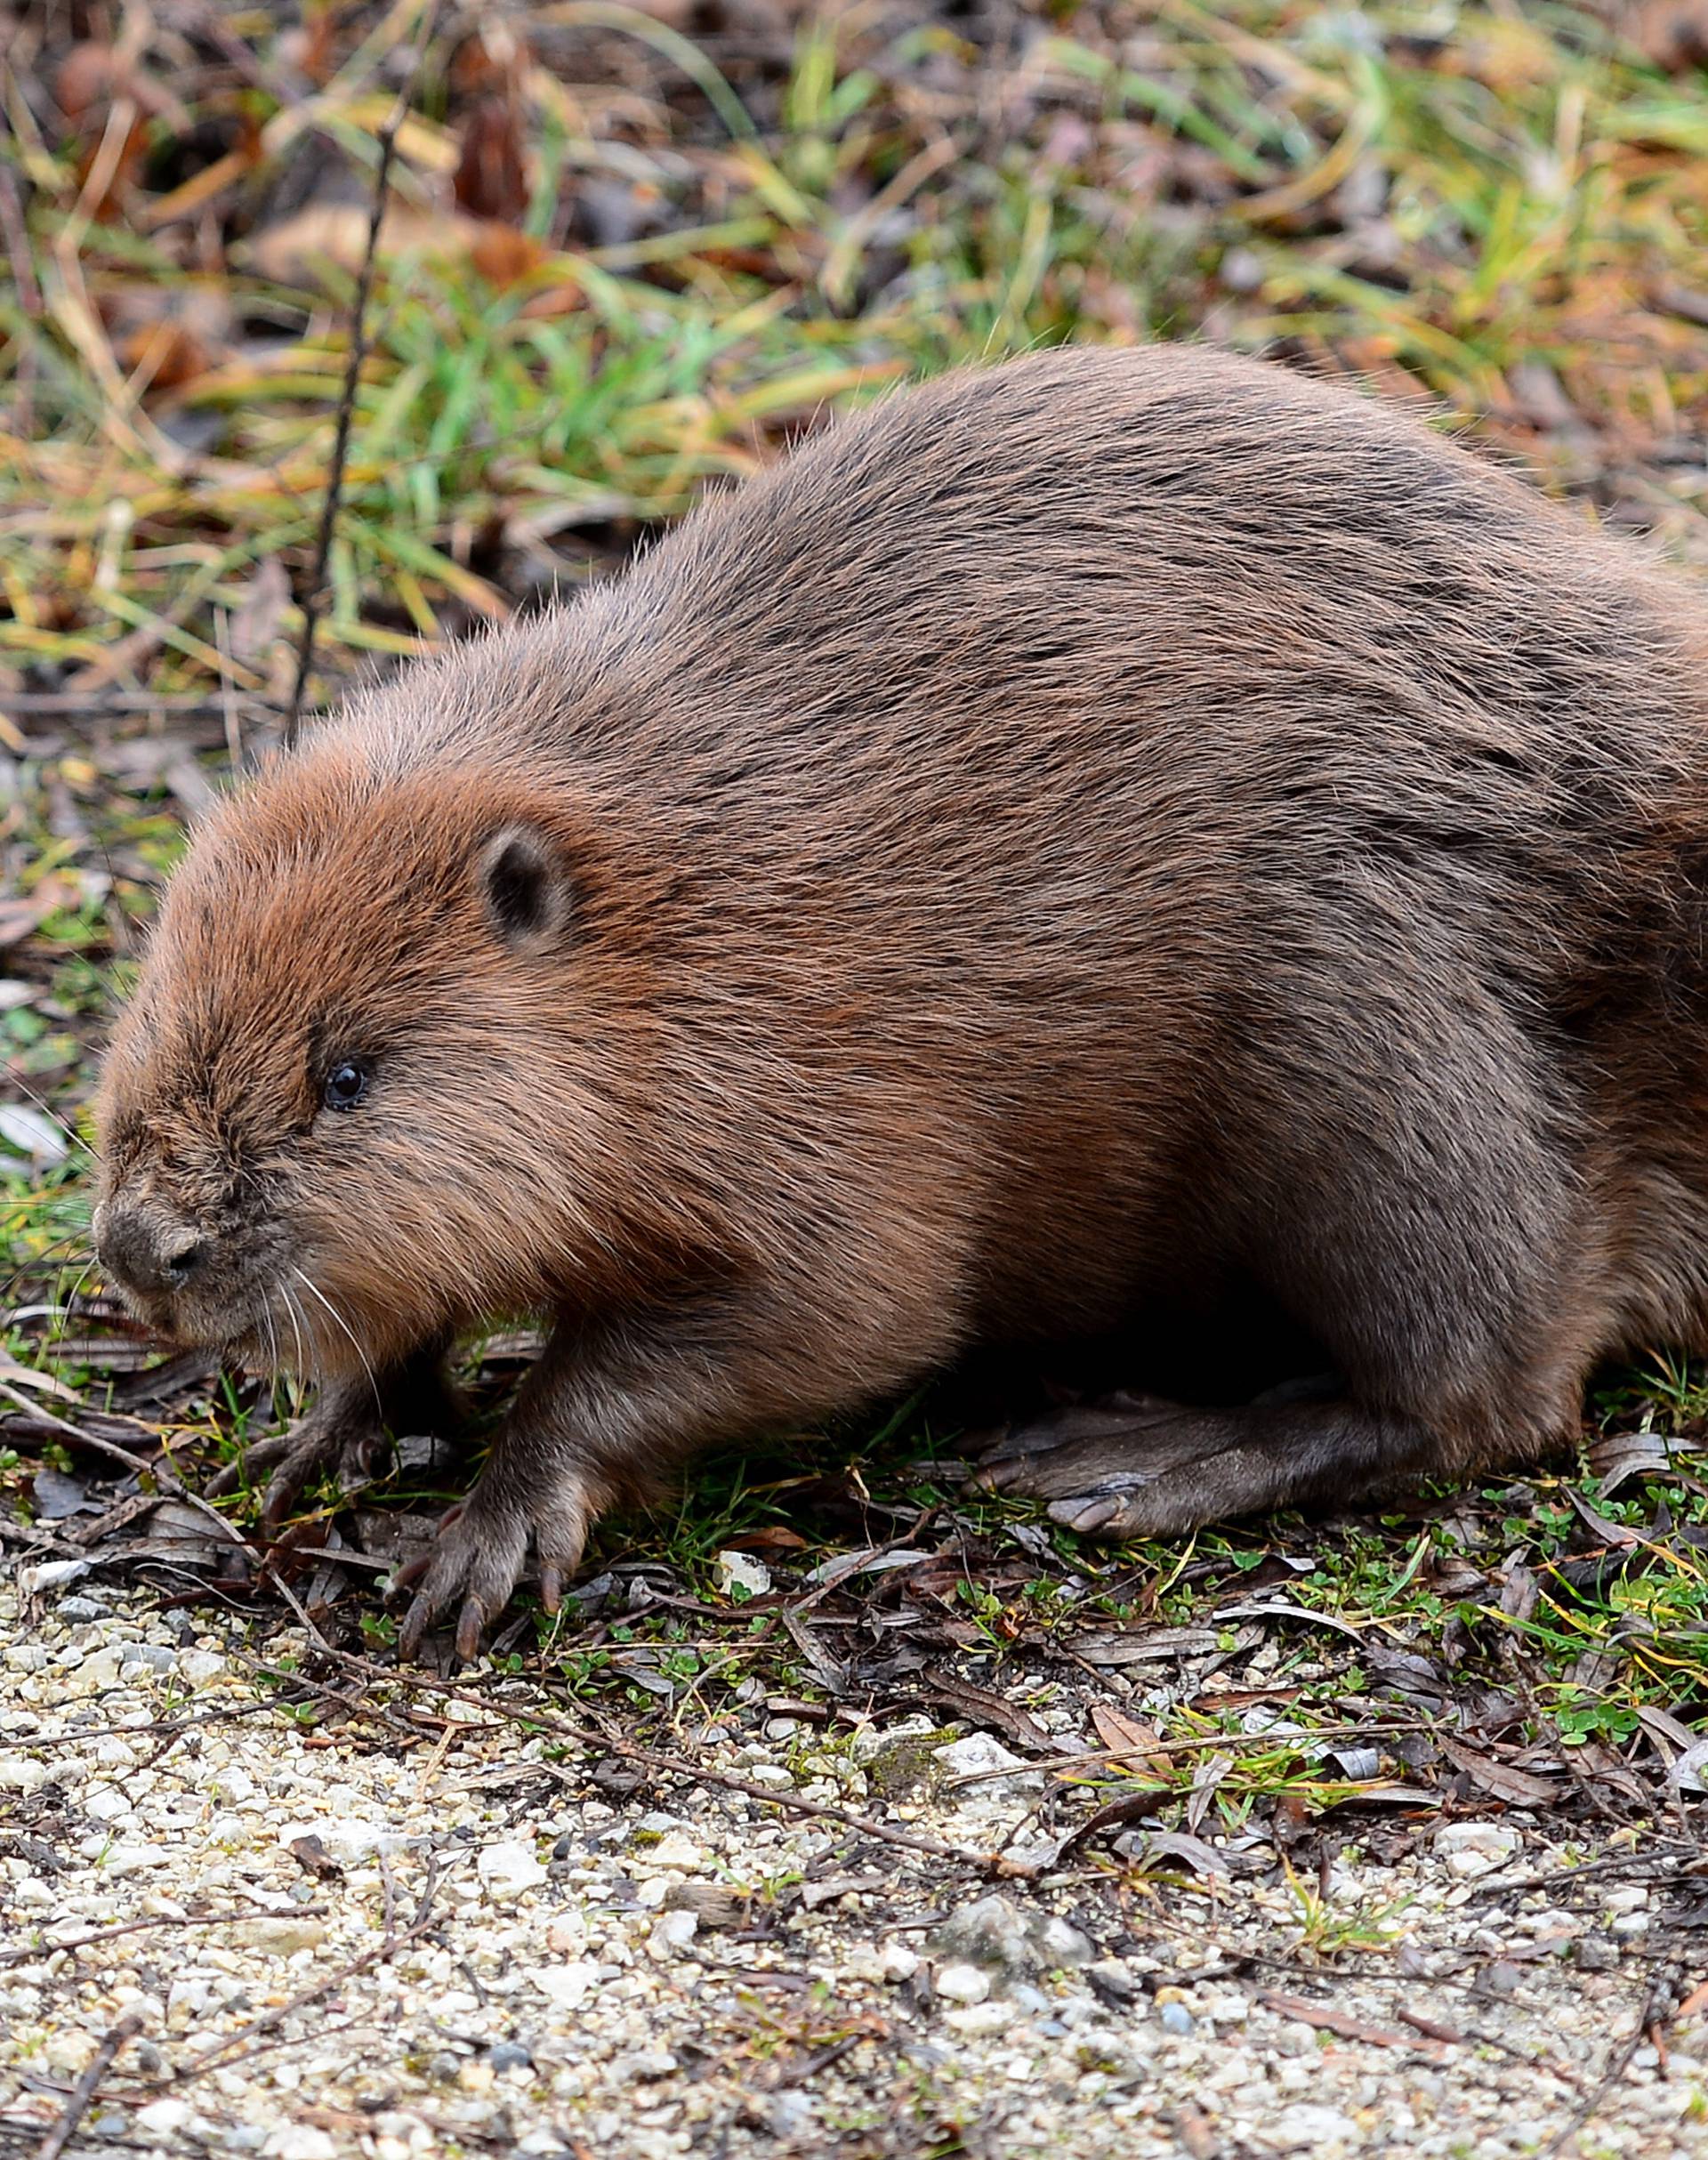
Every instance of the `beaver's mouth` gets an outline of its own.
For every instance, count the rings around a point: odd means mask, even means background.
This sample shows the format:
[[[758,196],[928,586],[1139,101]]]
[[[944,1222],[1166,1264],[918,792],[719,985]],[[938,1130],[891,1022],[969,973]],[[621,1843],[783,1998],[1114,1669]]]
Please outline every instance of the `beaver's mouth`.
[[[289,1324],[272,1313],[265,1300],[189,1298],[153,1295],[123,1286],[119,1292],[129,1310],[165,1348],[175,1351],[201,1350],[226,1364],[257,1371],[272,1371],[291,1367],[293,1340]]]

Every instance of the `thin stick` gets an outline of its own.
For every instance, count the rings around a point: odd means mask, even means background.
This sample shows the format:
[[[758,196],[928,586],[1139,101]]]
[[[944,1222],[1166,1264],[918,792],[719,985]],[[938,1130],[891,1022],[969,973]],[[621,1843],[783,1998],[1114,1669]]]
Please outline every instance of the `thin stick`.
[[[284,746],[290,751],[298,739],[319,621],[325,604],[330,553],[341,503],[356,399],[367,347],[367,317],[398,137],[409,111],[411,97],[437,20],[437,0],[431,0],[424,12],[407,76],[379,139],[380,154],[364,254],[352,301],[348,362],[336,416],[335,436],[310,580],[302,602],[302,614],[294,681],[283,727]]]
[[[0,1967],[7,1968],[44,1961],[60,1951],[75,1952],[137,1932],[182,1927],[215,1927],[274,1918],[294,1920],[305,1917],[325,1917],[327,1907],[294,1906],[284,1910],[262,1906],[230,1914],[203,1915],[158,1915],[118,1924],[80,1936],[44,1941],[27,1948],[0,1950]]]
[[[911,1834],[850,1810],[745,1779],[681,1756],[643,1746],[614,1734],[539,1709],[516,1710],[478,1691],[426,1675],[389,1670],[364,1657],[329,1645],[287,1587],[273,1578],[325,1656],[364,1684],[401,1688],[474,1705],[508,1723],[519,1724],[563,1738],[586,1752],[608,1754],[653,1772],[737,1793],[790,1815],[834,1822],[862,1836],[934,1859],[952,1862],[1003,1880],[1034,1880],[1046,1872],[1043,1865],[1009,1858],[998,1850],[977,1850],[921,1834]],[[291,1681],[373,1715],[375,1707],[304,1672],[292,1672]]]
[[[9,165],[0,164],[0,230],[4,234],[20,307],[28,317],[38,319],[45,313],[41,292],[35,275],[15,175]]]
[[[220,718],[227,710],[225,700],[193,696],[106,690],[100,694],[28,693],[7,691],[0,695],[0,709],[15,715],[71,717],[100,716],[113,713],[163,713],[184,718]],[[262,711],[278,711],[274,699],[259,692],[238,689],[233,692],[239,704]]]
[[[60,2119],[37,2148],[36,2160],[59,2160],[87,2111],[99,2086],[122,2049],[141,2028],[143,2022],[141,2013],[132,2011],[120,2019],[106,2035],[75,2084]]]

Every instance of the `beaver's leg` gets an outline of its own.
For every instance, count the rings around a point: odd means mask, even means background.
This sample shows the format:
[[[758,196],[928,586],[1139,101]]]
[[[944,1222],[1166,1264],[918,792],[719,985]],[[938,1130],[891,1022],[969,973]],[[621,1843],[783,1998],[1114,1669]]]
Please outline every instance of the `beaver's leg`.
[[[476,1656],[484,1627],[501,1611],[531,1563],[537,1569],[542,1604],[555,1613],[593,1521],[611,1505],[654,1496],[694,1444],[727,1419],[727,1398],[717,1377],[723,1361],[705,1333],[636,1322],[620,1328],[560,1326],[520,1388],[469,1496],[443,1518],[430,1551],[399,1572],[391,1592],[415,1590],[398,1640],[400,1656],[412,1658],[435,1618],[457,1607],[455,1652],[463,1662]]]
[[[1619,1339],[1585,1180],[1575,1174],[1572,1121],[1530,1044],[1484,997],[1476,1033],[1465,1024],[1478,993],[1443,965],[1439,979],[1455,989],[1454,1011],[1431,1015],[1430,986],[1419,979],[1363,1012],[1366,1041],[1288,1068],[1285,1056],[1251,1077],[1251,1143],[1227,1167],[1226,1238],[1261,1286],[1327,1350],[1340,1378],[1325,1387],[1281,1390],[1241,1407],[1204,1409],[1141,1399],[1119,1411],[1070,1411],[1001,1443],[980,1473],[985,1485],[1045,1500],[1063,1524],[1110,1535],[1176,1535],[1206,1521],[1292,1504],[1349,1500],[1394,1476],[1462,1471],[1497,1459],[1533,1460],[1571,1441],[1592,1364]]]
[[[310,1411],[286,1432],[254,1443],[207,1488],[215,1495],[235,1489],[245,1477],[266,1481],[263,1524],[276,1529],[310,1485],[329,1473],[348,1495],[371,1483],[388,1462],[391,1438],[419,1434],[452,1437],[467,1418],[467,1408],[447,1368],[445,1345],[435,1343],[400,1363],[374,1374],[342,1377],[323,1385]]]

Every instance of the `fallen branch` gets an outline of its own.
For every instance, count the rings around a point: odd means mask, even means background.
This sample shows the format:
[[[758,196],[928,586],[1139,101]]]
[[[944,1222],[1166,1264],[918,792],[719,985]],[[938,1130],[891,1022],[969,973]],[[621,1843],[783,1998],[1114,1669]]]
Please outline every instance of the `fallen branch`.
[[[36,2160],[59,2160],[85,2116],[101,2083],[122,2050],[141,2027],[143,2020],[140,2012],[126,2013],[106,2035],[77,2081],[60,2119],[37,2148]]]

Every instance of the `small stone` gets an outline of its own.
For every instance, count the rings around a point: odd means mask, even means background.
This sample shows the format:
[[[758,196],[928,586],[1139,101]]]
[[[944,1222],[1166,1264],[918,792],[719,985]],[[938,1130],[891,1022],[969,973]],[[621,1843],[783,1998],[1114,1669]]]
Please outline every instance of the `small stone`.
[[[178,1663],[178,1651],[172,1646],[144,1643],[126,1644],[121,1671],[122,1679],[136,1668],[141,1668],[150,1673],[158,1674],[172,1672]]]
[[[969,2004],[985,2002],[990,1992],[989,1975],[978,1966],[965,1962],[955,1962],[943,1966],[935,1972],[933,1986],[938,1995],[954,2003]]]
[[[1135,1999],[1140,1991],[1140,1983],[1131,1970],[1118,1959],[1105,1959],[1086,1965],[1084,1975],[1099,1990],[1116,2001],[1124,2003]]]
[[[276,1955],[287,1956],[302,1950],[318,1947],[326,1938],[327,1931],[325,1922],[315,1918],[269,1917],[245,1921],[223,1930],[224,1940],[236,1946],[259,1949]]]
[[[613,2078],[620,2081],[626,2077],[640,2082],[652,2082],[673,2075],[679,2067],[677,2057],[668,2048],[640,2049],[613,2062],[610,2071]]]
[[[705,1882],[689,1882],[673,1886],[666,1894],[663,1908],[666,1913],[681,1912],[691,1914],[700,1926],[710,1929],[723,1929],[739,1925],[745,1914],[748,1900],[722,1885]]]
[[[1296,2103],[1281,2110],[1259,2133],[1269,2150],[1282,2153],[1309,2151],[1315,2160],[1333,2160],[1333,2156],[1359,2148],[1365,2140],[1355,2122],[1338,2109],[1315,2103]]]
[[[705,1849],[678,1829],[672,1829],[662,1835],[646,1856],[649,1862],[657,1866],[697,1869],[705,1865]]]
[[[1083,1932],[1059,1916],[1050,1915],[1036,1932],[1036,1939],[1044,1964],[1048,1967],[1080,1966],[1090,1958],[1092,1946]]]
[[[529,2050],[519,2043],[508,2040],[496,2043],[487,2051],[487,2060],[495,2074],[502,2075],[511,2070],[533,2067],[533,2058]]]
[[[664,1913],[652,1929],[649,1940],[649,1947],[655,1957],[669,1957],[682,1954],[692,1942],[697,1930],[697,1918],[692,1911],[678,1909]]]
[[[1014,2007],[1010,2002],[987,2000],[958,2007],[945,2012],[944,2023],[958,2033],[970,2037],[986,2036],[1006,2028],[1016,2014]]]
[[[50,1772],[47,1765],[33,1757],[16,1753],[0,1754],[0,1788],[25,1793],[35,1792],[48,1783]]]
[[[102,1857],[102,1864],[107,1874],[113,1876],[121,1876],[164,1868],[170,1864],[172,1857],[165,1848],[151,1844],[119,1842],[107,1847]]]
[[[973,1963],[1004,1980],[1027,1977],[1044,1970],[1083,1964],[1091,1955],[1092,1945],[1081,1931],[1058,1917],[1019,1909],[1004,1898],[992,1894],[949,1915],[932,1934],[930,1946],[938,1958]]]
[[[977,1778],[980,1781],[948,1795],[957,1806],[980,1808],[1034,1796],[1043,1790],[1043,1777],[988,1734],[975,1732],[936,1750],[937,1761],[949,1780]]]
[[[1607,1935],[1592,1935],[1583,1937],[1575,1946],[1575,1962],[1582,1969],[1591,1971],[1607,1971],[1615,1969],[1620,1962],[1620,1953],[1617,1944]]]
[[[1183,2035],[1191,2034],[1194,2029],[1194,2022],[1191,2013],[1183,2002],[1170,2000],[1160,2004],[1157,2011],[1158,2020],[1165,2029],[1173,2034]]]
[[[748,1598],[762,1595],[772,1590],[772,1578],[769,1568],[761,1562],[745,1552],[731,1549],[719,1551],[714,1561],[718,1587],[727,1596],[739,1595]]]
[[[532,1842],[512,1842],[485,1846],[476,1860],[476,1870],[489,1898],[507,1898],[536,1888],[548,1881],[548,1871],[538,1860]]]
[[[262,2149],[270,2160],[337,2160],[337,2148],[331,2136],[316,2126],[297,2124],[282,2125],[271,2132]]]
[[[1467,1821],[1443,1825],[1435,1832],[1434,1850],[1446,1860],[1451,1872],[1462,1875],[1484,1873],[1510,1860],[1519,1851],[1521,1842],[1518,1832],[1491,1821]]]
[[[814,2106],[810,2095],[799,2092],[782,2092],[769,2097],[765,2103],[765,2111],[773,2137],[796,2140],[803,2138],[814,2126]]]
[[[916,1953],[906,1944],[898,1941],[887,1945],[882,1954],[881,1964],[883,1980],[893,1985],[899,1985],[912,1979],[919,1971],[921,1961]]]
[[[189,2118],[191,2111],[189,2104],[181,2100],[164,2098],[141,2108],[134,2117],[135,2126],[151,2136],[170,2137],[181,2130]]]
[[[598,1979],[598,1967],[591,1961],[578,1960],[554,1966],[535,1967],[525,1976],[560,2009],[573,2011],[581,2008]]]
[[[851,1750],[855,1761],[865,1768],[892,1749],[898,1749],[936,1737],[942,1729],[922,1713],[913,1713],[897,1722],[882,1727],[874,1722],[862,1727],[854,1735]]]

